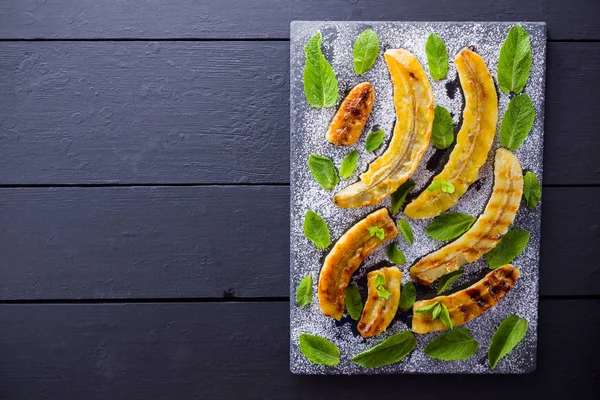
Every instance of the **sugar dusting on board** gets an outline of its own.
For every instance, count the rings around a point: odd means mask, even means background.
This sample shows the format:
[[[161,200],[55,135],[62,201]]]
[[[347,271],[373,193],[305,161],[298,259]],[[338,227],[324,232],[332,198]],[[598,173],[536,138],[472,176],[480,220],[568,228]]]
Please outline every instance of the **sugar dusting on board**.
[[[421,350],[439,334],[416,335],[417,349],[399,363],[375,369],[366,369],[355,365],[349,360],[355,355],[374,346],[393,334],[410,329],[410,314],[400,312],[385,333],[370,339],[363,339],[356,330],[356,323],[345,314],[340,322],[324,316],[319,308],[316,288],[323,259],[329,250],[319,250],[303,236],[303,218],[308,209],[318,212],[328,223],[333,243],[349,228],[373,210],[391,205],[388,198],[376,206],[353,209],[336,208],[331,202],[333,195],[358,179],[372,161],[384,152],[391,137],[395,121],[395,113],[388,70],[382,55],[387,48],[405,48],[415,55],[428,73],[425,45],[429,33],[434,32],[444,39],[450,56],[449,71],[446,80],[436,81],[430,78],[436,105],[444,106],[451,112],[457,129],[460,121],[464,99],[458,83],[453,58],[463,47],[472,46],[483,57],[495,80],[500,48],[512,23],[359,22],[293,22],[291,28],[291,222],[291,300],[301,279],[310,273],[313,278],[313,301],[309,307],[302,309],[292,301],[290,307],[291,340],[290,363],[292,372],[303,374],[449,373],[526,373],[534,370],[536,361],[538,277],[541,208],[532,211],[522,205],[513,226],[531,231],[531,240],[524,253],[514,260],[512,264],[521,270],[521,275],[512,291],[496,306],[466,325],[480,345],[476,354],[468,360],[448,362],[428,358]],[[315,109],[308,106],[303,89],[304,45],[316,31],[322,31],[324,54],[336,73],[340,90],[339,104],[350,89],[360,82],[370,81],[375,87],[375,105],[362,135],[356,145],[336,147],[325,140],[325,131],[337,108]],[[531,74],[525,90],[533,100],[536,116],[533,129],[516,154],[524,170],[531,170],[542,180],[543,119],[546,33],[543,23],[520,23],[530,34],[533,57]],[[512,353],[503,359],[493,371],[487,366],[487,349],[495,329],[505,317],[513,313],[528,319],[529,327],[526,337]],[[322,189],[312,177],[307,166],[308,155],[313,153],[330,157],[338,168],[346,154],[355,149],[359,151],[358,171],[348,180],[342,180],[332,192]],[[335,367],[315,366],[301,354],[298,347],[298,336],[302,333],[316,334],[332,340],[341,350],[341,364]],[[480,172],[480,178],[451,210],[467,213],[477,217],[483,210],[489,198],[493,184],[493,152]],[[406,255],[406,264],[400,267],[404,275],[403,282],[409,281],[409,267],[419,258],[444,245],[424,235],[425,229],[431,220],[408,220],[415,234],[415,244],[411,246],[400,236],[393,241]],[[376,31],[380,42],[380,55],[372,69],[357,78],[353,70],[352,45],[357,35],[368,27]],[[445,150],[442,155],[430,145],[412,178],[417,184],[412,193],[419,193],[437,172],[427,164],[432,157],[444,160],[452,148]],[[365,276],[369,271],[390,264],[383,246],[368,257],[353,277],[351,284],[357,284],[364,300],[366,296]],[[482,259],[464,267],[465,273],[455,284],[450,292],[471,285],[490,270]],[[372,154],[365,151],[366,135],[376,127],[385,130],[386,138],[383,145]],[[499,115],[498,130],[510,97],[499,92]],[[436,295],[433,289],[423,295],[429,298]],[[393,219],[406,218],[400,211]],[[497,133],[492,152],[498,147]]]

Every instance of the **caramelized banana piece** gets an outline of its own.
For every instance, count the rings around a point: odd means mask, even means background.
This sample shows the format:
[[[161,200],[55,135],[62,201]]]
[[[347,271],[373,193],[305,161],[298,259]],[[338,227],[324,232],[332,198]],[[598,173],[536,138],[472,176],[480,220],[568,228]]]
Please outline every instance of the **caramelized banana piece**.
[[[365,82],[357,85],[352,89],[342,103],[329,126],[326,135],[327,140],[337,146],[344,145],[349,146],[355,144],[359,138],[372,110],[373,105],[375,100],[374,89],[371,83]]]
[[[467,232],[455,241],[424,257],[409,270],[412,278],[422,284],[429,285],[442,276],[457,269],[464,264],[476,261],[484,254],[494,248],[513,222],[519,208],[523,187],[523,177],[521,167],[517,158],[508,150],[500,148],[496,151],[494,171],[495,179],[493,191],[484,212]]]
[[[396,113],[396,122],[392,139],[386,151],[370,164],[368,171],[362,174],[359,181],[342,190],[334,196],[333,204],[343,208],[353,208],[377,204],[392,193],[413,174],[429,144],[434,114],[434,106],[433,93],[429,82],[424,70],[414,55],[403,49],[391,49],[386,51],[384,56],[387,63],[394,89],[394,102]]]
[[[339,320],[343,314],[345,303],[345,293],[352,275],[364,260],[368,256],[387,241],[396,237],[398,233],[395,223],[390,217],[386,208],[382,208],[372,213],[349,229],[336,243],[325,259],[324,264],[321,270],[318,285],[318,296],[321,309],[326,316]],[[376,234],[372,235],[368,229],[374,227],[383,229],[383,238],[379,238]]]
[[[440,296],[429,300],[417,301],[414,305],[414,310],[439,302],[444,304],[448,309],[451,321],[454,327],[461,325],[479,316],[495,305],[511,290],[520,274],[520,271],[511,265],[507,264],[488,273],[484,278],[468,288],[465,289],[448,296]],[[447,329],[446,325],[438,319],[432,320],[432,313],[426,313],[420,314],[415,312],[412,321],[412,331],[416,333],[426,333],[443,330]]]
[[[422,219],[434,217],[456,205],[471,184],[478,179],[480,169],[486,160],[495,135],[498,116],[498,98],[492,77],[481,57],[465,47],[455,58],[458,73],[465,98],[465,105],[462,126],[457,136],[457,142],[442,172],[433,178],[433,182],[443,180],[454,184],[455,190],[452,194],[439,190],[432,192],[426,190],[405,207],[404,214],[413,219]]]
[[[379,334],[386,330],[396,314],[400,299],[402,274],[397,267],[388,267],[373,271],[368,273],[368,298],[357,326],[359,332],[365,338],[374,336]],[[388,299],[378,295],[378,285],[376,282],[378,275],[382,275],[385,280],[384,286],[389,294]]]

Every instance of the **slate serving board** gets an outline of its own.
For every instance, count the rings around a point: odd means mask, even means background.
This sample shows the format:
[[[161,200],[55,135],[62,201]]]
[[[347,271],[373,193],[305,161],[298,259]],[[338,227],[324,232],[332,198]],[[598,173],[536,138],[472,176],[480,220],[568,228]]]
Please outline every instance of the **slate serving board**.
[[[296,21],[291,23],[290,65],[291,167],[291,199],[290,334],[290,370],[298,374],[378,374],[401,373],[529,373],[536,369],[541,205],[532,211],[521,205],[513,226],[531,231],[531,239],[525,251],[511,263],[522,271],[515,287],[497,306],[466,324],[480,345],[476,354],[468,360],[448,362],[428,358],[423,352],[423,347],[441,333],[415,334],[418,346],[408,357],[393,365],[369,370],[355,365],[349,360],[355,355],[374,346],[393,334],[410,329],[411,315],[399,312],[387,331],[373,338],[363,339],[356,330],[356,323],[345,314],[340,322],[324,316],[320,310],[316,291],[319,274],[324,258],[335,242],[346,230],[375,209],[390,206],[389,198],[375,206],[356,209],[336,208],[331,201],[333,194],[357,180],[371,162],[386,150],[395,121],[391,80],[382,54],[388,48],[405,48],[415,55],[429,74],[424,46],[430,33],[435,32],[445,41],[450,58],[448,78],[438,82],[430,78],[436,104],[444,106],[452,113],[457,133],[459,127],[464,100],[452,58],[464,47],[471,46],[483,57],[496,82],[498,54],[510,28],[515,22],[378,22]],[[515,152],[524,171],[531,170],[542,180],[545,59],[546,43],[546,24],[536,22],[520,22],[530,35],[532,51],[532,66],[529,80],[524,90],[532,99],[536,112],[533,129],[521,147]],[[351,88],[363,81],[370,81],[375,87],[376,104],[360,139],[353,147],[336,147],[325,140],[325,131],[340,103]],[[303,89],[304,45],[319,29],[323,35],[323,52],[336,73],[341,95],[335,108],[313,109],[307,103]],[[483,210],[489,198],[493,184],[493,152],[498,146],[500,123],[511,96],[498,91],[499,99],[498,133],[487,161],[480,171],[480,178],[450,211],[461,211],[477,217]],[[530,326],[525,338],[512,353],[503,359],[493,371],[487,365],[487,350],[495,329],[506,316],[514,313],[527,319]],[[330,157],[338,169],[344,156],[355,148],[360,152],[357,172],[347,180],[342,180],[332,192],[322,189],[312,177],[307,165],[308,155],[313,153]],[[331,340],[341,349],[341,363],[335,367],[313,365],[300,353],[297,337],[303,333],[317,334]],[[408,220],[415,234],[415,245],[409,246],[400,236],[393,241],[406,255],[406,265],[400,266],[404,276],[403,283],[409,280],[409,267],[419,258],[444,245],[427,237],[424,232],[431,220]],[[353,70],[352,47],[357,34],[371,27],[380,39],[380,54],[372,69],[357,78]],[[412,194],[420,193],[443,166],[452,148],[442,151],[436,150],[430,145],[412,178],[417,184]],[[309,208],[318,213],[327,221],[332,237],[332,246],[325,250],[318,250],[303,234],[303,218]],[[384,246],[369,256],[354,275],[351,284],[357,284],[364,300],[366,296],[366,273],[389,263]],[[451,292],[469,286],[489,271],[484,259],[464,266],[465,273],[457,282]],[[301,308],[294,302],[295,291],[301,279],[309,273],[313,278],[313,301],[309,307]],[[365,142],[368,132],[382,127],[386,133],[384,144],[372,154],[365,151]],[[418,299],[435,297],[435,290],[418,286]],[[393,218],[406,218],[400,211]]]

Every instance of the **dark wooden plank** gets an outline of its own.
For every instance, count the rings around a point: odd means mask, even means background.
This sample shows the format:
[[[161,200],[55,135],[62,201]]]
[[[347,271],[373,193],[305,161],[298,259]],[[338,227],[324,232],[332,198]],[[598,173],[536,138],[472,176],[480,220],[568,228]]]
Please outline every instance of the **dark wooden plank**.
[[[2,43],[0,50],[0,111],[0,184],[155,183],[284,183],[289,181],[289,50],[286,42],[243,43],[239,42],[200,43],[180,42],[88,42],[26,43]],[[600,43],[550,43],[548,51],[545,184],[600,184],[600,145],[593,112],[600,107],[600,98],[594,94],[600,90]]]
[[[529,375],[482,376],[441,375],[434,377],[423,375],[371,376],[294,376],[289,371],[289,334],[288,303],[228,303],[52,305],[0,305],[0,350],[0,398],[13,400],[28,399],[150,399],[316,399],[336,397],[352,400],[369,398],[375,387],[378,393],[401,393],[403,397],[424,398],[464,399],[464,395],[484,395],[485,399],[528,398],[596,398],[600,393],[597,385],[598,371],[596,359],[600,349],[598,338],[600,334],[600,300],[580,300],[576,301],[542,300],[540,304],[539,339],[537,371]]]
[[[232,186],[227,187],[171,187],[23,189],[0,189],[0,298],[5,300],[32,299],[222,297],[232,296],[247,297],[289,296],[289,187],[248,187]],[[541,280],[541,295],[600,295],[600,247],[598,243],[600,212],[600,188],[545,188],[543,195],[543,222]]]
[[[446,21],[450,20],[483,21],[518,21],[522,20],[547,21],[550,39],[600,39],[600,25],[596,17],[600,10],[595,0],[574,0],[566,4],[560,0],[529,1],[507,0],[489,2],[477,0],[450,0],[441,2],[436,0],[406,1],[384,0],[371,1],[361,0],[306,0],[301,2],[270,0],[211,0],[199,2],[187,0],[153,0],[141,2],[133,0],[115,2],[108,0],[76,0],[50,1],[37,0],[27,2],[7,1],[0,10],[0,38],[289,38],[289,23],[293,20],[404,20]]]

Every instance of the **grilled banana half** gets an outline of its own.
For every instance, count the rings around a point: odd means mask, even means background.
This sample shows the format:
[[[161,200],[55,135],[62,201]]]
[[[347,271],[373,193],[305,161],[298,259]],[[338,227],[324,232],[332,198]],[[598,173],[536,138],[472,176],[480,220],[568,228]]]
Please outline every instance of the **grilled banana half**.
[[[429,285],[442,276],[457,269],[464,264],[476,261],[484,254],[494,248],[513,222],[519,207],[523,189],[523,179],[521,167],[518,160],[513,153],[500,147],[496,152],[494,169],[495,181],[492,194],[483,213],[469,230],[459,238],[453,242],[424,257],[409,270],[412,278],[422,284]]]
[[[365,338],[374,336],[379,334],[386,330],[396,314],[400,299],[402,274],[397,267],[388,267],[373,271],[368,274],[368,298],[357,326],[359,332]],[[382,275],[385,280],[384,288],[389,294],[388,298],[383,297],[378,295],[378,284],[376,283],[378,275]]]
[[[318,296],[321,309],[326,316],[339,320],[343,314],[345,303],[345,295],[351,276],[365,259],[385,242],[396,237],[398,233],[395,223],[390,217],[386,208],[382,208],[370,214],[347,231],[336,243],[325,259],[324,264],[321,270],[318,285]],[[377,228],[383,230],[383,238],[378,237],[376,232],[368,228]]]
[[[344,145],[349,146],[355,144],[359,138],[372,110],[375,99],[373,84],[365,82],[357,85],[351,90],[342,103],[329,126],[326,135],[328,141],[337,146]]]
[[[432,89],[423,68],[413,54],[403,49],[390,49],[385,52],[384,56],[387,63],[394,89],[394,103],[397,117],[393,137],[386,152],[371,163],[367,172],[363,173],[357,183],[349,186],[335,195],[333,201],[335,205],[344,208],[353,208],[377,204],[392,193],[413,174],[429,144],[434,114],[434,102]]]
[[[439,302],[444,304],[448,308],[450,319],[454,327],[461,325],[479,316],[495,305],[511,290],[520,274],[519,270],[515,268],[511,265],[507,264],[488,273],[484,278],[468,288],[465,289],[448,296],[440,296],[429,300],[417,301],[414,305],[414,310]],[[421,334],[448,329],[440,319],[432,319],[432,313],[415,313],[412,320],[412,331]]]
[[[478,179],[480,169],[486,160],[495,135],[498,116],[498,98],[492,77],[481,57],[465,47],[455,58],[455,61],[465,98],[465,105],[462,126],[457,136],[457,142],[442,172],[433,178],[433,182],[443,180],[450,182],[455,188],[454,193],[446,193],[440,190],[432,192],[426,190],[405,207],[404,214],[410,218],[415,219],[433,218],[458,203],[460,198],[474,181]]]

